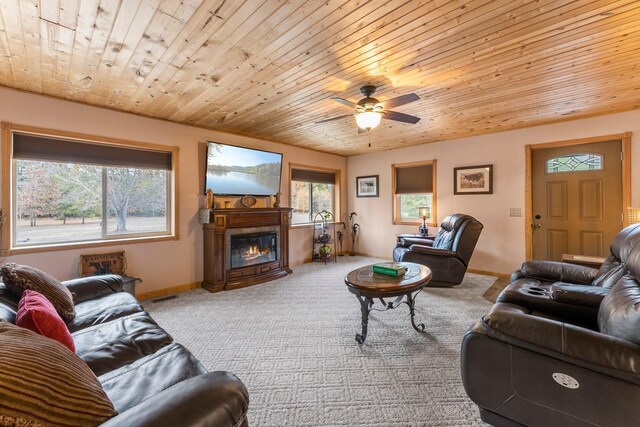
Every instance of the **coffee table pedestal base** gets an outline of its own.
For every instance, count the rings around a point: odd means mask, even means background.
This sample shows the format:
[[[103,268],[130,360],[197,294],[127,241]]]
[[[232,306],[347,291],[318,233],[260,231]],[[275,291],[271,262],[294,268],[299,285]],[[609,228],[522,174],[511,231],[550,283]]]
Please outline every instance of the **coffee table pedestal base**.
[[[354,293],[360,303],[362,320],[362,330],[360,334],[356,334],[355,339],[359,344],[363,344],[367,336],[368,322],[368,316],[371,311],[385,311],[396,308],[402,304],[406,304],[409,308],[412,327],[419,332],[424,333],[425,329],[424,322],[416,325],[415,320],[415,297],[419,294],[422,289],[418,289],[415,293],[409,293],[398,296],[394,301],[387,302],[384,298],[378,298],[385,308],[383,309],[374,308],[374,301],[372,296],[365,295],[361,292],[357,291]],[[402,300],[406,295],[406,301]]]

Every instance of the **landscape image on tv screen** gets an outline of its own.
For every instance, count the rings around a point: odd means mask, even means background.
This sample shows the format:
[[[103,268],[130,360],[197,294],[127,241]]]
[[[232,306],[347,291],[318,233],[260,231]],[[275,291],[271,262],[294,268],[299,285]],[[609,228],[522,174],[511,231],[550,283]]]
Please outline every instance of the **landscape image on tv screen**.
[[[275,194],[279,191],[282,159],[282,154],[234,146],[212,142],[208,142],[207,155],[207,163],[205,189],[211,188],[214,194],[267,196],[271,194]]]

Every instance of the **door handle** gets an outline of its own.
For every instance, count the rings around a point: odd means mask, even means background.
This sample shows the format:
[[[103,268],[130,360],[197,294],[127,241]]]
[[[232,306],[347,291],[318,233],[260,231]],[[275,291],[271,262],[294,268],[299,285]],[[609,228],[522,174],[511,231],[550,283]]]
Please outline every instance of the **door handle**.
[[[541,224],[539,223],[534,223],[536,224],[531,224],[531,228],[534,229],[536,229],[541,228]]]

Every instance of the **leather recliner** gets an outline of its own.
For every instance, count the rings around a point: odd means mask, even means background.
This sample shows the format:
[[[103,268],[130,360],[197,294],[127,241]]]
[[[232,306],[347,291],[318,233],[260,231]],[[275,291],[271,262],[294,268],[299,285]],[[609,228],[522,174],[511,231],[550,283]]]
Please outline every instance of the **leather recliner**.
[[[595,327],[595,317],[602,299],[608,294],[609,290],[626,272],[626,263],[630,253],[640,241],[640,223],[628,226],[619,232],[610,246],[610,254],[599,269],[559,262],[534,260],[523,263],[521,269],[512,274],[510,283],[497,298],[497,302],[504,302],[518,304],[533,310],[545,312],[559,317],[570,316],[574,321],[591,328]],[[579,304],[575,304],[576,297],[580,299]]]
[[[592,329],[580,326],[567,315],[563,319],[513,303],[497,302],[482,320],[471,327],[463,339],[461,355],[462,380],[467,394],[479,406],[481,419],[496,426],[635,426],[640,416],[640,365],[640,245],[636,245],[626,260],[627,274],[618,279],[603,299],[593,321],[596,327]],[[589,287],[578,287],[576,293]]]
[[[481,223],[471,216],[463,214],[454,214],[445,218],[436,236],[432,237],[401,237],[394,249],[393,258],[395,262],[412,262],[424,265],[430,268],[432,272],[432,279],[427,286],[434,287],[450,287],[461,283],[483,227]]]

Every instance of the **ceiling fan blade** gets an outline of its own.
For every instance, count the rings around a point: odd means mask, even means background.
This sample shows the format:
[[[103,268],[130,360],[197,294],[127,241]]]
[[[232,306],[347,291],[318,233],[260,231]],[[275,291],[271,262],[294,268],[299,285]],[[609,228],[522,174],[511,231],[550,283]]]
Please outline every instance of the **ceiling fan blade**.
[[[331,98],[331,99],[342,104],[351,108],[355,108],[356,106],[356,104],[349,101],[345,99],[337,97],[336,97]]]
[[[335,117],[322,120],[314,122],[314,124],[318,124],[328,122],[338,120],[346,117],[350,117],[353,115],[349,114],[347,115],[343,115]]]
[[[400,122],[414,124],[420,121],[420,117],[413,116],[406,114],[393,111],[384,111],[382,118],[398,121]]]
[[[385,108],[392,108],[407,104],[416,101],[420,99],[420,97],[414,93],[409,93],[411,94],[407,94],[393,98],[387,100],[383,102]]]

